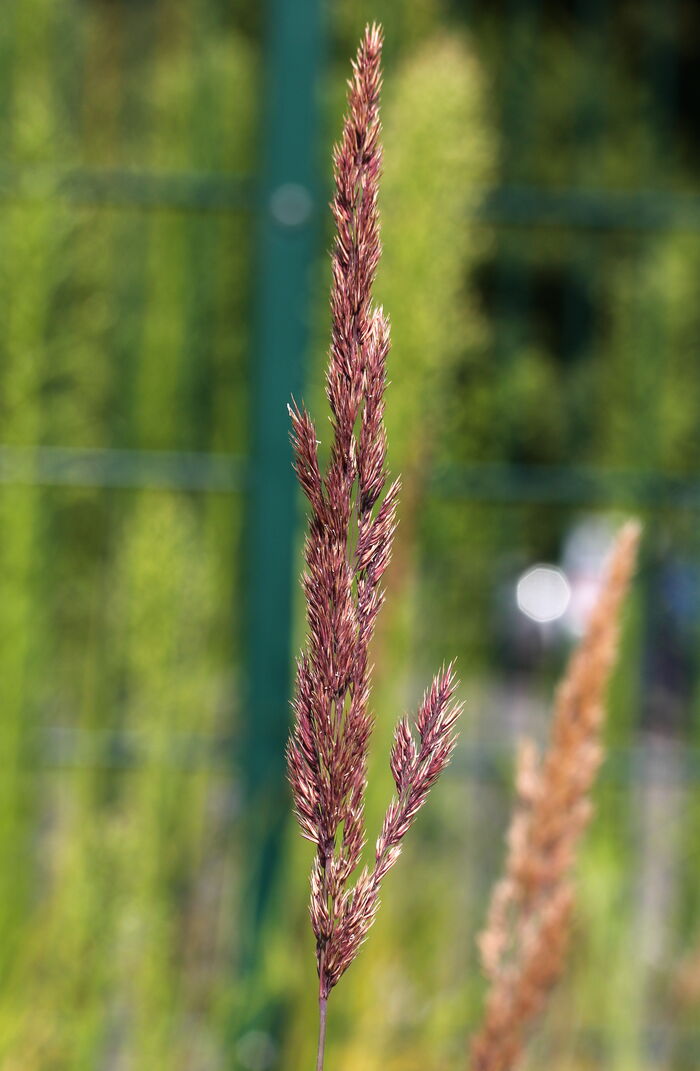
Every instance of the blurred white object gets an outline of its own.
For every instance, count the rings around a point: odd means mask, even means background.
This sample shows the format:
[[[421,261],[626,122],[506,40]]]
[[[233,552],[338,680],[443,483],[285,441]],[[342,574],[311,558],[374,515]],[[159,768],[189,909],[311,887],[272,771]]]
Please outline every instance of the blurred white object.
[[[562,564],[570,583],[571,597],[564,624],[570,634],[577,637],[583,634],[601,586],[605,562],[614,538],[615,528],[610,518],[603,516],[588,516],[581,519],[570,529],[565,540],[562,557]]]
[[[518,580],[516,592],[518,608],[529,618],[539,623],[555,621],[565,614],[569,605],[571,594],[569,583],[563,572],[555,566],[544,564],[538,564],[528,569]]]

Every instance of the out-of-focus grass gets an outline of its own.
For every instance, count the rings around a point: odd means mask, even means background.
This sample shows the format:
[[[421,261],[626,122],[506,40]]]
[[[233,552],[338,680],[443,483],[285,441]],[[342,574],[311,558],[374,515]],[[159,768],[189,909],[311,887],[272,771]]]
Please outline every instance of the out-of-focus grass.
[[[0,1063],[6,1068],[205,1067],[219,1058],[224,1041],[218,1008],[231,985],[236,933],[231,906],[231,767],[219,741],[229,733],[238,672],[232,622],[243,505],[228,498],[64,487],[0,485],[0,672],[2,676],[0,811],[0,959]],[[4,200],[0,228],[2,439],[8,445],[242,450],[245,442],[249,218],[193,218],[181,210],[75,206],[53,191],[51,172],[73,167],[248,171],[252,165],[256,103],[254,49],[235,33],[220,34],[215,5],[183,6],[168,3],[125,9],[30,0],[6,5],[0,30],[3,163],[48,175],[38,195]]]

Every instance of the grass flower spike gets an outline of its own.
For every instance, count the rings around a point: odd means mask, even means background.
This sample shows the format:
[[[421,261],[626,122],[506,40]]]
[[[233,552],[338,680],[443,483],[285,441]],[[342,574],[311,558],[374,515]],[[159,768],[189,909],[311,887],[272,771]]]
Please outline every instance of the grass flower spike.
[[[454,701],[455,680],[450,666],[439,674],[425,695],[416,719],[415,735],[405,717],[397,725],[390,763],[396,787],[377,841],[373,865],[359,869],[365,838],[364,808],[368,749],[373,724],[368,654],[377,615],[383,602],[382,577],[390,560],[400,481],[389,484],[383,414],[390,326],[382,310],[372,305],[371,291],[380,255],[377,197],[381,165],[379,106],[382,35],[378,26],[367,27],[349,80],[348,109],[341,140],[334,150],[335,195],[331,206],[337,230],[332,258],[332,333],[326,383],[333,435],[327,471],[321,472],[315,426],[303,406],[290,408],[296,474],[311,507],[303,583],[307,606],[308,640],[297,666],[293,727],[288,747],[288,772],[302,834],[316,845],[310,908],[319,977],[320,1031],[317,1069],[323,1068],[327,996],[356,956],[377,912],[380,883],[400,853],[401,841],[449,758],[455,743],[454,726],[461,708]]]
[[[618,534],[602,589],[583,638],[571,660],[556,699],[551,740],[543,758],[539,762],[533,745],[527,741],[520,750],[516,783],[518,804],[508,833],[508,852],[505,874],[493,891],[486,927],[479,941],[483,968],[490,983],[483,1024],[471,1043],[471,1071],[510,1071],[521,1054],[527,1029],[540,1010],[563,968],[574,899],[571,875],[578,843],[591,815],[590,790],[603,757],[601,734],[604,717],[604,693],[616,656],[620,611],[635,563],[640,527],[631,521]]]

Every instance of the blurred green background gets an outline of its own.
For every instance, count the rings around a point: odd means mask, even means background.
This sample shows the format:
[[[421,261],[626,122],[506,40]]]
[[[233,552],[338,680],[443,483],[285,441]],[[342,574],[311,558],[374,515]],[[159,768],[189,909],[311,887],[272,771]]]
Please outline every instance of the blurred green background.
[[[326,434],[322,378],[328,332],[330,147],[340,128],[348,63],[367,19],[385,23],[383,261],[377,291],[394,324],[387,414],[392,468],[405,476],[400,531],[375,651],[377,723],[368,812],[371,842],[389,797],[388,748],[393,724],[443,659],[457,657],[466,707],[458,751],[385,887],[383,908],[366,948],[331,999],[328,1065],[336,1071],[426,1071],[461,1066],[483,994],[474,943],[502,857],[517,735],[545,738],[552,688],[579,629],[614,525],[632,511],[645,521],[643,556],[610,703],[609,754],[580,868],[580,898],[568,974],[532,1044],[529,1068],[693,1069],[700,1064],[700,732],[699,714],[700,182],[700,7],[691,0],[467,2],[463,0],[2,0],[0,24],[0,1068],[4,1071],[301,1071],[313,1065],[317,983],[306,909],[310,852],[293,827],[283,770],[292,656],[304,639],[297,580],[304,517],[290,471],[286,401],[303,393]],[[537,623],[516,604],[517,579],[537,562],[561,569],[571,601],[550,624]],[[546,586],[524,609],[547,617]]]

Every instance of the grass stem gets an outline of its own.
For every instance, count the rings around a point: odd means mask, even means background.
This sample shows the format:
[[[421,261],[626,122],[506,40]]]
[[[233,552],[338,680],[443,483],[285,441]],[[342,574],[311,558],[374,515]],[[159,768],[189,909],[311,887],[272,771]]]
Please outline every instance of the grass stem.
[[[327,997],[319,996],[319,1032],[316,1071],[323,1071],[324,1065],[326,1031],[327,1013]]]

